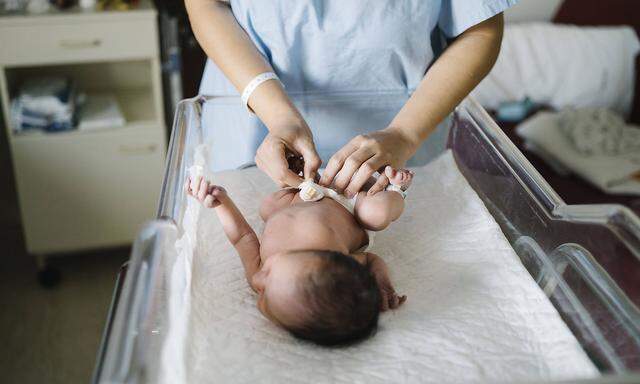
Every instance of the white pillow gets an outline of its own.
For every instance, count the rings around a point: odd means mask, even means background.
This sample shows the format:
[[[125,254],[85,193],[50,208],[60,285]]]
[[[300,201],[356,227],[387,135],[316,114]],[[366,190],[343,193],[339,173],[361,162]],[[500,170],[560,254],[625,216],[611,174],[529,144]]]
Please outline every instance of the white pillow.
[[[546,104],[558,109],[565,107],[607,107],[625,116],[629,115],[632,105],[635,80],[635,57],[640,50],[640,43],[634,30],[629,27],[582,27],[544,23],[511,24],[505,28],[502,50],[495,66],[491,72],[471,94],[485,107],[495,109],[503,102],[518,101],[528,97],[536,102]]]

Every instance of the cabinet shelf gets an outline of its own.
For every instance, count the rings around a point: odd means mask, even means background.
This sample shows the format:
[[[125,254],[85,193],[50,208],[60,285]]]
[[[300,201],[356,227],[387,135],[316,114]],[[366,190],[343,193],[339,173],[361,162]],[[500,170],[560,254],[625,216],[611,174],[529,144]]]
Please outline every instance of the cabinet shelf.
[[[125,118],[125,124],[121,126],[82,130],[76,129],[58,132],[47,132],[39,130],[35,130],[20,132],[12,132],[13,140],[30,140],[36,138],[45,138],[65,137],[96,134],[102,132],[108,131],[138,129],[154,126],[162,125],[162,121],[156,118],[158,114],[154,112],[154,103],[152,99],[152,93],[150,89],[139,89],[123,90],[122,89],[112,91]],[[92,96],[92,92],[87,92],[88,99]]]
[[[41,16],[0,16],[0,94],[5,126],[12,158],[27,252],[37,255],[49,255],[130,243],[142,223],[153,217],[158,195],[152,192],[161,184],[166,143],[166,129],[163,114],[157,22],[157,15],[150,0],[141,0],[139,10],[128,12],[54,12]],[[126,123],[121,126],[54,132],[35,131],[14,132],[10,119],[10,101],[19,95],[21,87],[30,78],[62,77],[72,79],[77,91],[88,94],[114,95]]]

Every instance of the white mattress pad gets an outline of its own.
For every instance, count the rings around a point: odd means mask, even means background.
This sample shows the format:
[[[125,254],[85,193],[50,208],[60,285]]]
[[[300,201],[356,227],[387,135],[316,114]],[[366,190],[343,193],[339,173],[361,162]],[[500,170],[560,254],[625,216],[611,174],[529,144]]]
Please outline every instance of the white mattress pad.
[[[190,383],[253,383],[257,382],[290,383],[456,383],[583,378],[597,376],[598,372],[555,309],[521,263],[493,218],[458,169],[450,151],[425,167],[417,169],[402,218],[378,234],[372,251],[387,260],[397,292],[408,295],[407,302],[397,310],[381,314],[378,334],[360,343],[346,348],[324,348],[297,340],[262,316],[255,306],[256,297],[245,280],[240,260],[227,240],[213,211],[199,207],[196,201],[189,197],[187,215],[194,215],[196,233],[184,233],[194,247],[179,247],[186,255],[180,255],[177,264],[189,272],[189,317],[162,352],[165,363],[173,361],[177,369],[163,381],[183,380]],[[258,234],[263,228],[258,212],[261,199],[276,188],[257,168],[213,174],[213,182],[225,187]],[[175,337],[185,338],[183,344],[177,343]]]

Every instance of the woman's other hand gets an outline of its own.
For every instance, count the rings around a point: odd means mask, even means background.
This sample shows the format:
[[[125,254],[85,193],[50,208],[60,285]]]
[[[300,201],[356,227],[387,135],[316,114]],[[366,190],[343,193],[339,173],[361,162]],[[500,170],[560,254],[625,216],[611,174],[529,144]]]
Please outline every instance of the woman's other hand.
[[[300,173],[306,178],[315,178],[316,173],[321,164],[321,160],[316,151],[311,131],[304,121],[294,121],[270,126],[270,131],[258,149],[255,160],[258,167],[282,187],[290,186],[297,187],[303,180]],[[301,158],[304,162],[296,161]]]
[[[350,197],[358,193],[374,173],[389,165],[396,169],[404,167],[405,163],[416,151],[420,143],[419,139],[410,137],[404,132],[399,129],[390,127],[364,135],[357,136],[331,157],[320,180],[320,184],[327,186],[333,185],[336,190]],[[384,189],[389,182],[383,173],[369,191],[374,194]]]
[[[373,173],[385,165],[390,165],[396,169],[404,166],[405,162],[413,155],[419,146],[437,126],[488,73],[497,59],[500,50],[503,28],[503,15],[500,13],[468,29],[456,38],[430,67],[417,89],[390,124],[390,128],[355,138],[332,157],[329,162],[320,183],[326,186],[333,184],[336,188],[351,196],[358,192]],[[388,181],[384,174],[368,192],[374,193],[383,189]]]

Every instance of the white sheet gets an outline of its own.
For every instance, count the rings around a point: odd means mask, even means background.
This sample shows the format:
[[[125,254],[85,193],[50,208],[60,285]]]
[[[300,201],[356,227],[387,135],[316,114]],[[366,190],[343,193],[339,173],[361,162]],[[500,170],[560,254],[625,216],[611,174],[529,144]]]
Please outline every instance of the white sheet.
[[[524,23],[506,25],[500,54],[496,64],[490,73],[471,94],[485,108],[497,109],[503,102],[520,101],[527,97],[534,101],[560,109],[568,106],[579,107],[607,107],[628,117],[632,106],[635,79],[635,58],[640,50],[640,42],[633,28],[626,26],[602,27],[583,27],[545,23]]]
[[[190,383],[221,382],[353,383],[422,382],[442,383],[455,382],[507,381],[523,379],[556,379],[592,377],[598,373],[556,311],[524,268],[481,201],[457,169],[452,154],[448,152],[426,167],[417,170],[414,184],[407,199],[407,209],[401,218],[384,232],[378,233],[373,251],[382,256],[389,264],[398,292],[409,295],[406,304],[397,311],[382,314],[378,334],[358,345],[342,349],[325,349],[296,340],[261,316],[255,306],[255,297],[245,281],[240,261],[227,241],[213,212],[201,208],[191,278],[191,310],[186,351],[186,381]],[[270,191],[272,183],[256,169],[215,174],[215,182],[226,187],[251,224],[259,232],[263,226],[258,215],[259,199]],[[181,362],[177,350],[175,364]]]
[[[633,176],[640,171],[640,153],[634,152],[627,152],[616,155],[598,154],[587,155],[578,151],[562,132],[559,125],[561,114],[550,112],[539,112],[516,127],[517,134],[524,139],[528,149],[536,153],[552,166],[559,164],[561,168],[565,168],[579,176],[607,193],[614,194],[629,194],[640,195],[640,181],[636,180]]]

